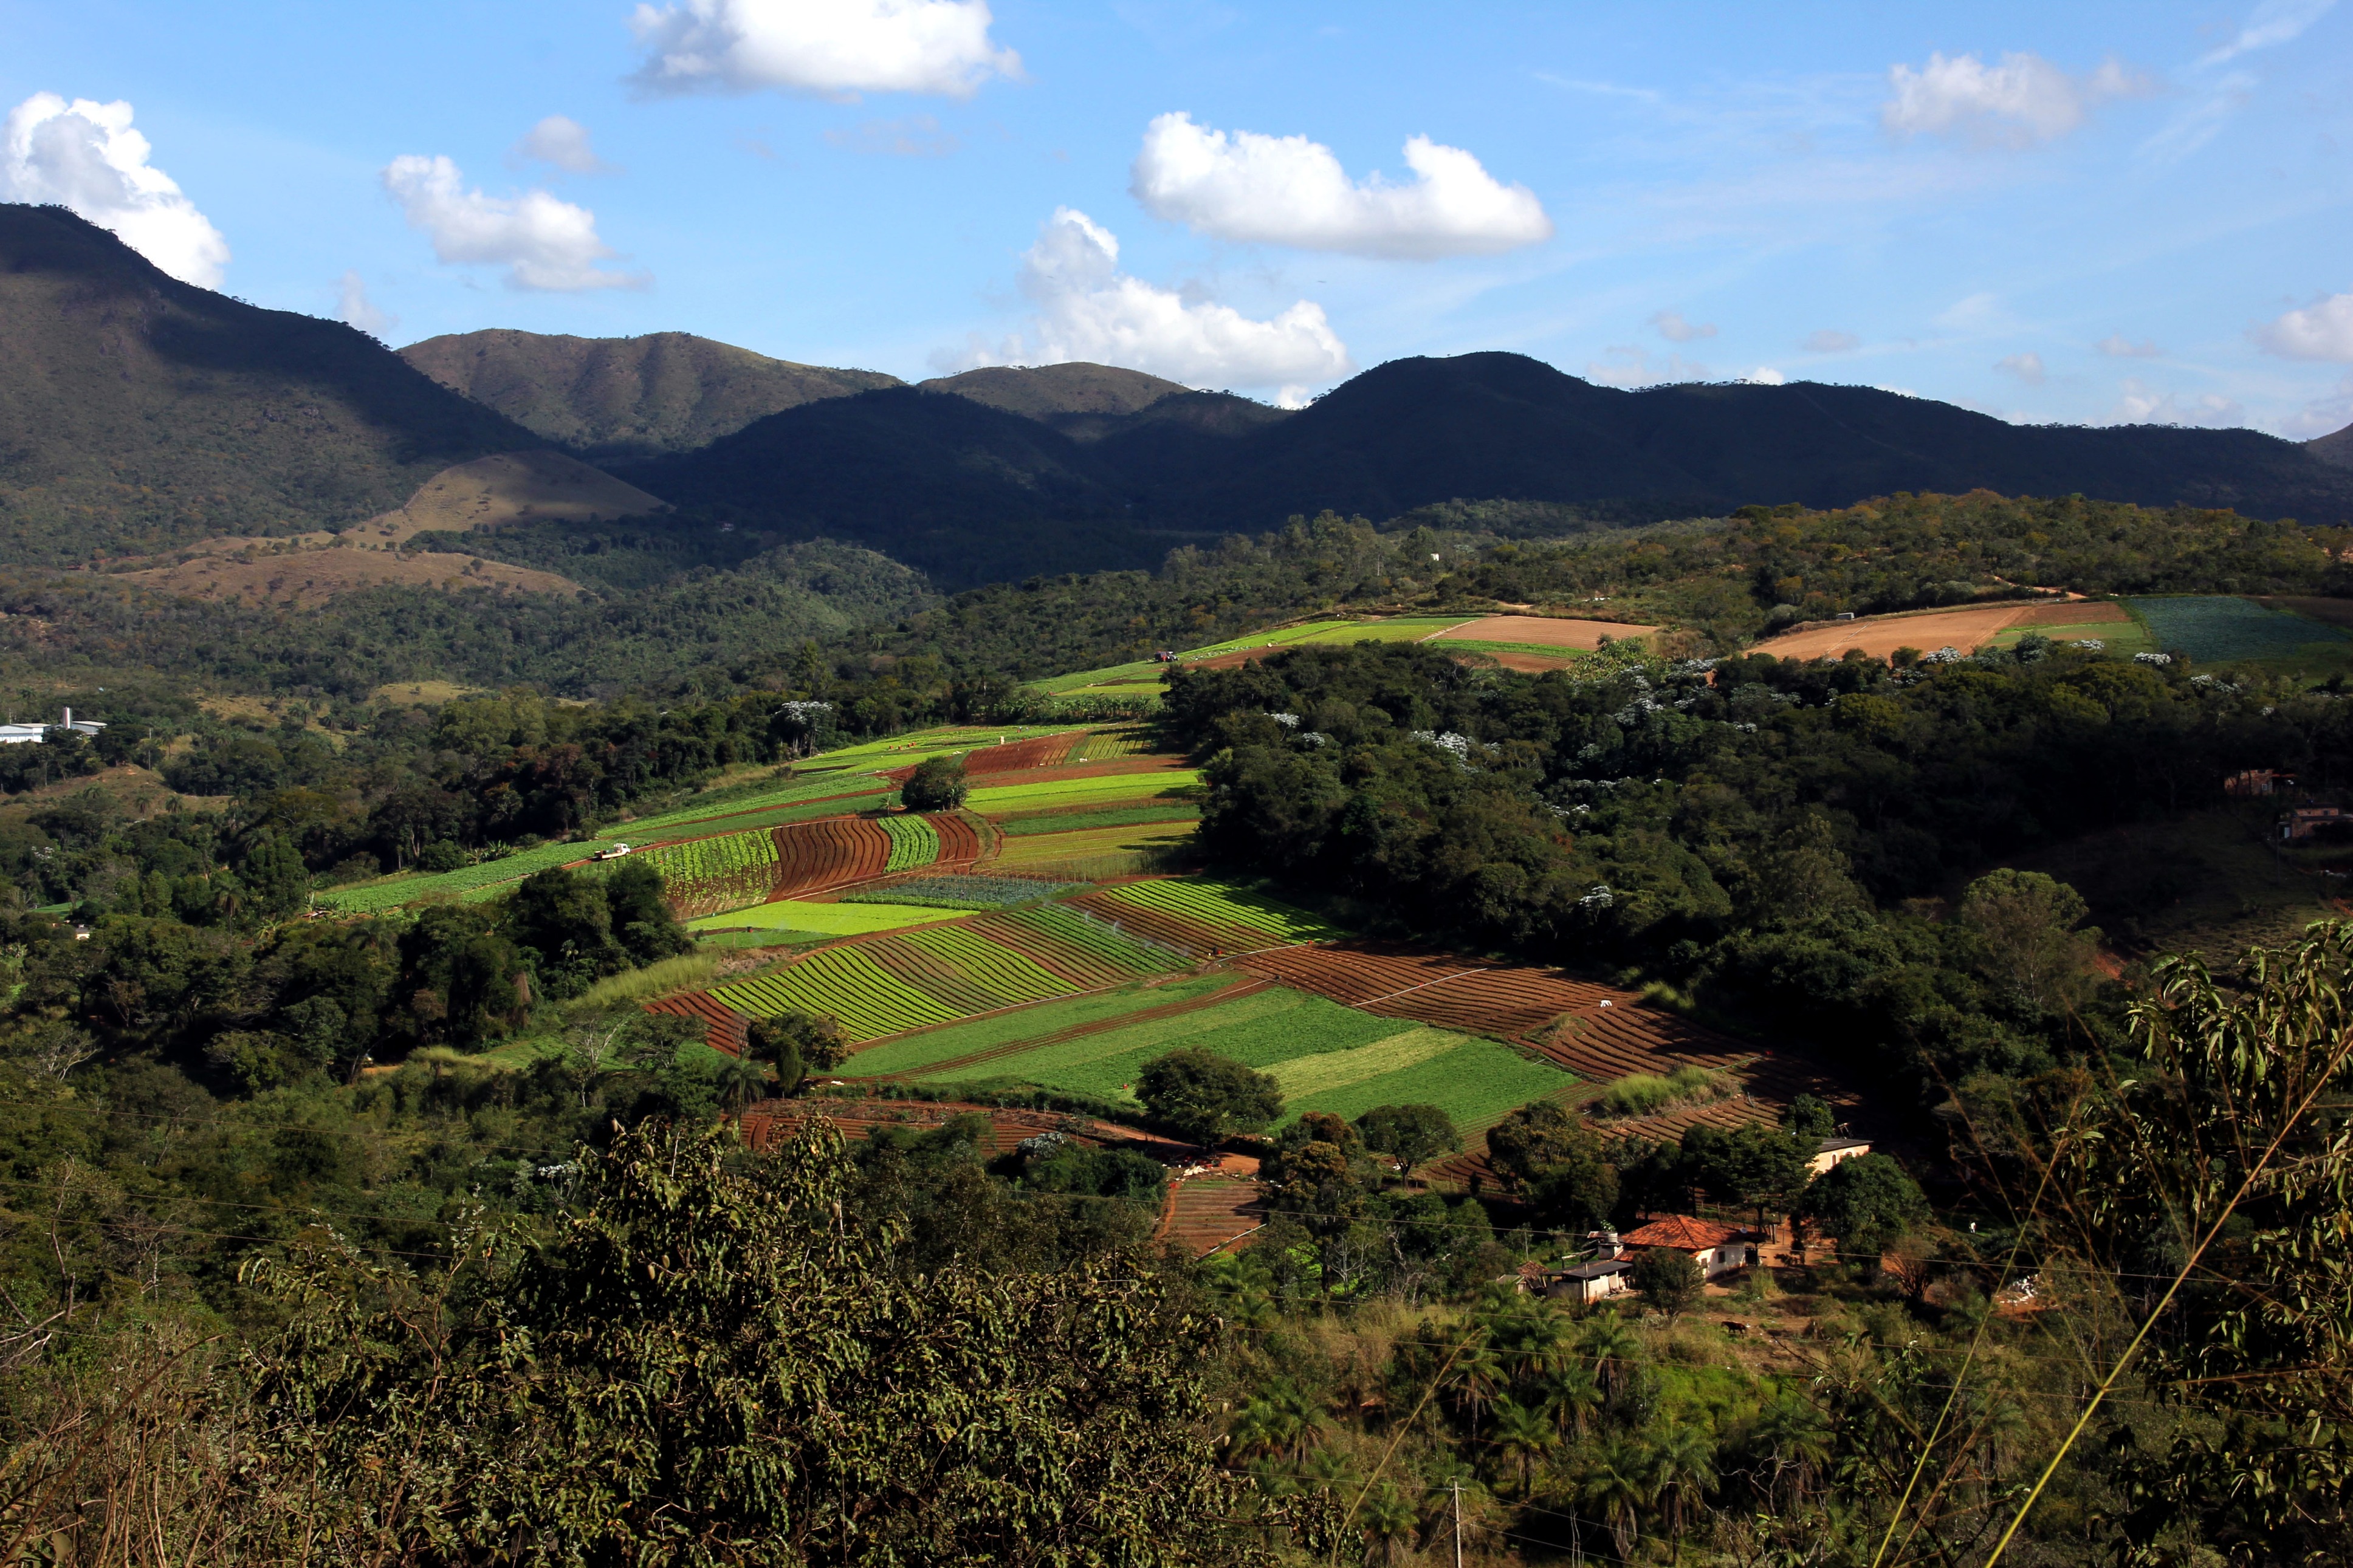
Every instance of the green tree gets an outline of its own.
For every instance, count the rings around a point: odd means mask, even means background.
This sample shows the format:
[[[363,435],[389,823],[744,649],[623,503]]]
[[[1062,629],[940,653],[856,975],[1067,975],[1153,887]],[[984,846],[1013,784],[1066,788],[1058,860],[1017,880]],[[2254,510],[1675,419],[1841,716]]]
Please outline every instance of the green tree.
[[[1213,1146],[1230,1133],[1261,1130],[1282,1115],[1281,1086],[1271,1077],[1199,1047],[1186,1047],[1148,1062],[1138,1075],[1135,1093],[1151,1116],[1203,1146]]]
[[[952,810],[963,805],[969,787],[965,764],[960,757],[937,755],[922,760],[901,788],[901,800],[907,810],[917,812],[936,812]]]
[[[1811,1183],[1804,1193],[1802,1209],[1837,1240],[1839,1252],[1851,1262],[1860,1263],[1866,1276],[1876,1273],[1879,1257],[1904,1234],[1928,1217],[1928,1205],[1919,1187],[1894,1159],[1875,1152],[1842,1161]]]
[[[1957,923],[1970,940],[1971,957],[1979,972],[2016,1000],[2045,1012],[2059,1012],[2079,1004],[2095,984],[2098,930],[2076,930],[2089,910],[2084,900],[2072,888],[2040,872],[2024,872],[2004,868],[1968,884],[1957,912]]]
[[[1630,1282],[1653,1307],[1672,1321],[1690,1308],[1700,1297],[1705,1278],[1699,1265],[1690,1255],[1672,1247],[1657,1247],[1643,1249],[1636,1256],[1630,1271]]]
[[[1781,1125],[1791,1136],[1810,1144],[1815,1144],[1832,1136],[1836,1129],[1836,1115],[1829,1104],[1813,1094],[1801,1092],[1792,1100],[1782,1114]]]
[[[520,1560],[706,1564],[1127,1563],[1141,1567],[1260,1560],[1265,1552],[1229,1530],[1244,1500],[1199,1431],[1213,1329],[1174,1305],[1142,1258],[1112,1256],[1063,1270],[987,1276],[959,1266],[909,1273],[892,1264],[902,1232],[842,1223],[855,1175],[837,1134],[821,1122],[772,1158],[742,1163],[728,1135],[649,1124],[582,1158],[581,1218],[533,1250],[481,1232],[460,1243],[456,1269],[437,1282],[375,1265],[323,1230],[248,1278],[278,1294],[290,1316],[283,1336],[254,1355],[253,1477],[315,1500],[282,1532],[398,1561]]]
[[[752,1058],[771,1064],[776,1068],[779,1095],[788,1097],[796,1093],[810,1072],[829,1072],[848,1058],[848,1044],[836,1020],[795,1011],[771,1017],[752,1019],[746,1028],[746,1052]]]
[[[1415,1166],[1433,1157],[1460,1149],[1462,1142],[1451,1118],[1442,1109],[1430,1104],[1380,1105],[1360,1115],[1355,1124],[1366,1148],[1391,1156],[1400,1175],[1409,1175]]]

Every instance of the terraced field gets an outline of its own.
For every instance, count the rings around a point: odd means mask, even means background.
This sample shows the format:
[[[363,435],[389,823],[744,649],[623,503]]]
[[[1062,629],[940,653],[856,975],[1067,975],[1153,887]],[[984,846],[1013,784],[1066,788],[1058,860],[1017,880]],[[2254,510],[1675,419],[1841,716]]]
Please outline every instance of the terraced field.
[[[861,817],[838,817],[776,829],[777,861],[776,879],[769,895],[772,900],[792,898],[871,880],[884,874],[896,843],[879,819]]]
[[[1631,994],[1537,968],[1359,940],[1346,940],[1327,947],[1296,948],[1245,955],[1237,962],[1255,973],[1369,1011],[1486,1034],[1516,1037],[1530,1035],[1571,1011],[1630,1001]]]
[[[755,829],[659,847],[640,852],[640,858],[662,875],[665,896],[678,917],[688,919],[720,912],[765,900],[771,895],[776,880],[777,852],[774,829]]]
[[[958,911],[933,907],[862,901],[785,900],[702,919],[689,923],[694,932],[737,931],[791,931],[837,937],[866,935],[958,918]]]
[[[1304,911],[1233,884],[1203,878],[1182,878],[1134,882],[1080,898],[1073,904],[1196,959],[1303,942],[1334,940],[1345,934]]]
[[[942,841],[935,827],[922,816],[904,815],[881,817],[878,823],[892,843],[883,868],[885,875],[929,866],[938,858]]]

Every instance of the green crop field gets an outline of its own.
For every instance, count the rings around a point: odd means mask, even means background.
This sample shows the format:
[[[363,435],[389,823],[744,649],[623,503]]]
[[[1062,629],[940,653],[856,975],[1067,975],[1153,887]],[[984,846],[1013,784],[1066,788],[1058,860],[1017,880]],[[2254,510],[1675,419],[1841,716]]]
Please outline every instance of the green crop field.
[[[1006,1005],[1070,994],[1073,985],[1022,954],[987,940],[964,927],[944,927],[912,931],[903,939],[906,945],[939,963]]]
[[[2126,605],[2145,625],[2158,649],[2178,649],[2198,662],[2208,662],[2288,657],[2311,645],[2345,643],[2349,636],[2342,629],[2283,610],[2272,610],[2245,598],[2215,595],[2180,595],[2128,599]]]
[[[842,903],[894,903],[972,910],[996,909],[1056,895],[1077,885],[1040,879],[985,875],[949,875],[913,879],[880,889],[842,895]]]
[[[1140,982],[1113,990],[1050,1001],[1014,1012],[932,1028],[883,1042],[856,1053],[843,1071],[862,1076],[897,1075],[986,1051],[1207,994],[1232,984],[1230,976],[1207,975],[1149,984]]]
[[[1125,799],[1146,799],[1198,784],[1198,770],[1185,768],[1028,784],[976,787],[968,792],[966,806],[985,814]]]
[[[1285,1085],[1285,1119],[1317,1110],[1350,1117],[1384,1103],[1435,1103],[1467,1128],[1486,1125],[1514,1107],[1567,1088],[1577,1080],[1552,1064],[1527,1058],[1495,1042],[1354,1011],[1320,997],[1278,989],[1172,1016],[1151,1018],[991,1059],[967,1069],[924,1074],[922,1064],[947,1060],[1022,1037],[1018,1033],[994,1032],[986,1039],[942,1029],[859,1055],[856,1071],[897,1073],[940,1082],[1027,1083],[1134,1105],[1133,1084],[1145,1063],[1173,1049],[1198,1047],[1269,1072]],[[1005,1021],[1007,1030],[1041,1011],[1027,1009]],[[1171,985],[1141,995],[1176,1000]],[[1069,1026],[1033,1024],[1037,1035]]]
[[[585,842],[547,845],[442,874],[413,877],[318,893],[318,903],[344,913],[375,912],[434,897],[480,898],[493,896],[507,884],[543,869],[588,858],[613,841],[602,839]]]
[[[884,868],[885,874],[917,868],[931,864],[938,858],[940,844],[937,831],[930,822],[920,815],[906,814],[881,817],[878,821],[892,844]]]
[[[1205,922],[1238,925],[1293,942],[1326,941],[1346,934],[1305,911],[1229,883],[1200,878],[1175,878],[1128,884],[1106,890],[1111,900]]]
[[[698,947],[718,950],[755,950],[811,944],[832,940],[824,933],[779,930],[730,931],[697,932],[695,938]]]
[[[853,1039],[873,1038],[955,1019],[957,1010],[902,982],[854,946],[823,950],[776,973],[713,988],[711,996],[752,1016],[772,1016],[796,1011],[835,1017]]]
[[[1159,823],[1191,822],[1198,819],[1198,807],[1190,804],[1172,803],[1133,806],[1114,806],[1100,810],[1070,812],[1054,811],[1008,819],[997,824],[999,831],[1009,837]]]
[[[859,774],[812,781],[802,781],[770,791],[701,807],[688,806],[657,816],[618,825],[611,831],[634,843],[655,841],[690,830],[710,833],[739,831],[870,808],[882,797],[895,793],[895,785]]]
[[[2063,645],[2083,640],[2100,642],[2102,651],[2111,657],[2126,658],[2139,652],[2158,650],[2142,622],[2130,620],[2118,622],[2093,622],[2066,626],[2010,626],[1997,634],[1992,646],[2001,648],[2014,647],[2021,637],[2031,633],[2049,637],[2052,643]]]
[[[820,902],[787,900],[687,921],[690,931],[722,930],[744,928],[819,932],[830,936],[860,935],[959,918],[958,910],[889,903]]]
[[[1083,910],[1059,904],[1047,904],[1014,911],[1003,918],[1017,926],[1071,945],[1115,970],[1141,976],[1167,973],[1190,964],[1189,958],[1138,942],[1110,928]]]

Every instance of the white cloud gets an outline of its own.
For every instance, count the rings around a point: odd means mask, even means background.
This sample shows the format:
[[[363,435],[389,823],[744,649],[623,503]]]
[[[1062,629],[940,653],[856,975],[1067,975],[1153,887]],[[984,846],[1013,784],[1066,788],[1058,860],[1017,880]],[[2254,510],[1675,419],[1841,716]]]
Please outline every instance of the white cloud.
[[[670,93],[701,90],[753,91],[769,89],[840,98],[865,92],[907,92],[967,98],[993,76],[1018,78],[1021,68],[1018,54],[995,46],[987,35],[993,19],[986,0],[687,0],[681,5],[638,5],[629,23],[648,58],[633,79],[647,92]]]
[[[1787,384],[1787,376],[1778,369],[1768,366],[1759,366],[1742,378],[1744,384],[1777,386]]]
[[[2333,7],[2336,0],[2262,0],[2232,38],[2200,58],[2197,65],[2203,67],[2216,65],[2247,52],[2292,41]]]
[[[1638,346],[1615,345],[1604,350],[1604,359],[1588,362],[1585,368],[1586,379],[1597,384],[1629,388],[1672,383],[1704,381],[1709,377],[1709,367],[1670,353],[1663,361],[1654,360],[1647,351]]]
[[[1718,329],[1714,323],[1692,323],[1677,311],[1662,310],[1650,318],[1650,323],[1668,341],[1680,343],[1717,336]]]
[[[231,253],[224,237],[164,173],[150,164],[151,144],[132,127],[133,107],[126,101],[100,103],[40,92],[11,110],[0,136],[0,198],[29,204],[56,203],[111,231],[163,271],[186,283],[218,288]]]
[[[1801,345],[1802,352],[1814,354],[1837,354],[1852,353],[1861,347],[1862,340],[1856,335],[1836,329],[1820,329],[1810,333]]]
[[[2152,341],[2147,340],[2135,343],[2120,332],[2115,332],[2093,345],[2096,351],[2105,356],[2115,358],[2159,358],[2164,351]]]
[[[593,151],[587,128],[560,113],[543,118],[510,150],[507,160],[512,168],[533,162],[543,163],[566,172],[583,174],[599,174],[617,172],[615,166],[603,162]]]
[[[503,266],[509,287],[530,290],[573,291],[617,287],[642,287],[649,280],[642,274],[621,274],[598,268],[595,263],[617,254],[596,235],[593,212],[537,189],[510,198],[464,189],[461,173],[449,158],[403,155],[382,171],[385,188],[403,207],[408,223],[430,237],[438,258],[447,264]]]
[[[2353,426],[2353,374],[2340,380],[2331,393],[2311,402],[2284,421],[2281,433],[2292,439],[2308,439],[2328,435]]]
[[[1174,111],[1152,120],[1131,173],[1131,192],[1150,213],[1221,239],[1277,244],[1383,258],[1426,259],[1456,255],[1497,253],[1549,239],[1555,228],[1533,192],[1498,182],[1467,152],[1416,136],[1406,142],[1403,156],[1416,178],[1399,184],[1376,174],[1363,183],[1351,182],[1332,150],[1302,135],[1279,137],[1249,132],[1227,132],[1196,125],[1186,113]]]
[[[356,270],[347,270],[339,280],[339,318],[346,323],[372,335],[380,337],[397,324],[397,319],[383,311],[368,297],[364,279]]]
[[[2234,399],[2210,393],[2186,401],[2172,392],[2159,392],[2135,379],[2124,381],[2116,415],[2118,423],[2230,426],[2244,425],[2244,406]]]
[[[944,370],[994,363],[1102,363],[1136,369],[1197,386],[1279,386],[1296,398],[1308,385],[1348,374],[1355,366],[1318,304],[1302,300],[1267,321],[1251,319],[1229,307],[1159,287],[1117,270],[1118,240],[1078,210],[1058,208],[1022,260],[1018,286],[1038,310],[1028,331],[992,347],[975,339],[965,351],[934,355],[934,363]]]
[[[2021,148],[2062,137],[2078,127],[2099,100],[2147,91],[2147,81],[2112,59],[2086,77],[2077,79],[2036,54],[2017,52],[2004,54],[1999,65],[1989,67],[1972,53],[1951,58],[1935,52],[1919,70],[1899,62],[1888,73],[1893,96],[1882,107],[1882,125],[1892,134],[1905,139],[1920,135],[1957,136],[1977,143]]]
[[[2013,375],[2028,385],[2041,386],[2047,379],[2045,365],[2038,353],[2029,351],[2010,354],[1997,362],[1994,368]]]
[[[2353,363],[2353,293],[2341,293],[2326,298],[2302,310],[2292,310],[2255,330],[2253,335],[2260,347],[2287,358],[2338,363]]]
[[[1963,298],[1934,318],[1936,324],[1953,331],[1973,333],[1983,333],[2003,330],[2011,324],[2011,317],[1993,292],[1979,292]]]

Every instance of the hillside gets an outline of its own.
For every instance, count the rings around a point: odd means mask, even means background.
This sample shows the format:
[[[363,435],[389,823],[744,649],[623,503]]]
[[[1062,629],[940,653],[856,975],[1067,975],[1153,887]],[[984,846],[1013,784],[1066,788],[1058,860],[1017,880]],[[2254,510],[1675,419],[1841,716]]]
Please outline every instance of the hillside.
[[[1395,362],[1362,374],[1296,415],[1221,395],[1166,392],[1097,366],[967,373],[958,402],[922,395],[943,383],[786,410],[701,451],[628,469],[631,481],[676,502],[799,533],[822,530],[908,559],[953,586],[1048,571],[1149,564],[1176,542],[1259,530],[1326,509],[1383,520],[1462,497],[1551,505],[1624,522],[1723,513],[1757,501],[1831,507],[1900,491],[2071,494],[2156,506],[2229,507],[2256,517],[2331,524],[2353,521],[2353,475],[2294,444],[2247,430],[2015,426],[1947,405],[1862,388],[1821,385],[1680,385],[1630,392],[1596,386],[1519,354],[1482,353]]]
[[[818,367],[784,361],[689,333],[659,332],[623,339],[597,339],[494,329],[428,338],[400,350],[402,358],[442,384],[496,410],[543,437],[589,458],[643,457],[699,447],[768,415],[808,403],[900,384],[896,378],[881,373]]]
[[[1116,367],[1078,362],[1037,367],[987,367],[916,384],[921,391],[954,395],[1004,411],[1047,422],[1063,415],[1130,415],[1187,390],[1181,384],[1139,372]]]
[[[2340,468],[2353,468],[2353,426],[2349,426],[2332,434],[2303,443],[2305,449],[2322,460]]]
[[[106,231],[58,208],[0,204],[0,505],[10,562],[55,563],[169,547],[213,534],[275,535],[352,523],[396,508],[439,470],[480,457],[545,444],[497,413],[448,392],[355,329],[291,312],[269,310],[172,279]]]

